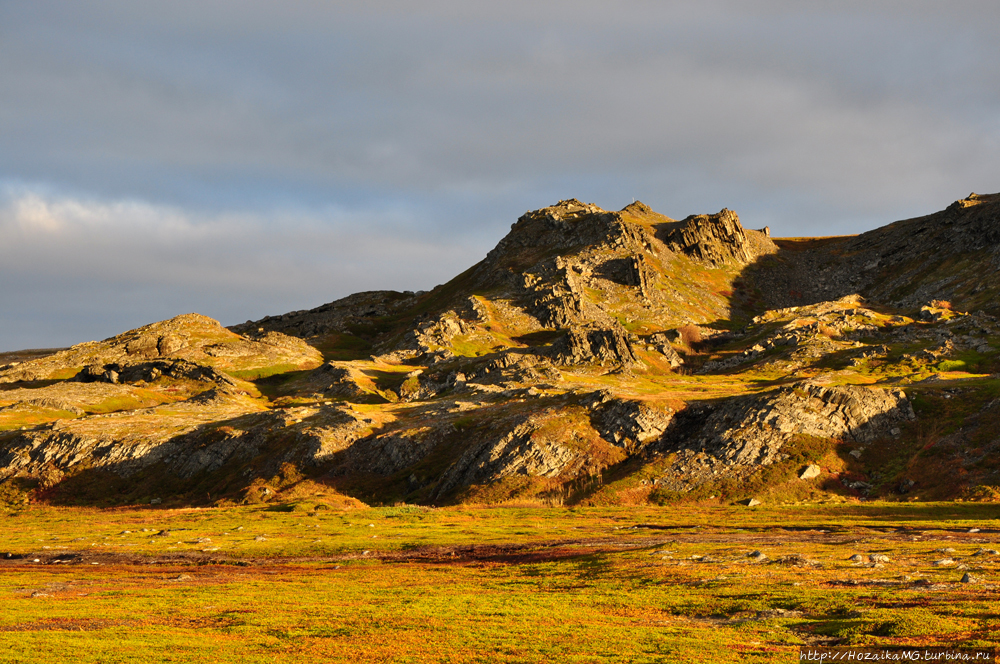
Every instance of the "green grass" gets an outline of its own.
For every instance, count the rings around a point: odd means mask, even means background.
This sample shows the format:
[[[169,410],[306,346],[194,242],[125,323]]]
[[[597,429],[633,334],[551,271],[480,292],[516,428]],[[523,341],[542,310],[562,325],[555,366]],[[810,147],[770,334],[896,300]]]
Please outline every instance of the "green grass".
[[[59,419],[72,419],[77,416],[73,412],[57,409],[42,407],[37,407],[28,411],[13,411],[0,413],[0,431],[11,431],[32,427]]]
[[[451,341],[451,346],[452,350],[456,355],[464,357],[480,357],[488,354],[498,349],[492,339],[472,336],[473,335],[456,335]]]
[[[325,360],[346,361],[367,359],[372,349],[371,343],[359,337],[350,334],[338,333],[330,333],[312,344],[322,353]]]
[[[299,371],[301,368],[298,364],[284,363],[274,364],[269,366],[243,370],[227,370],[224,372],[236,378],[248,381],[255,381],[268,378],[275,376]]]

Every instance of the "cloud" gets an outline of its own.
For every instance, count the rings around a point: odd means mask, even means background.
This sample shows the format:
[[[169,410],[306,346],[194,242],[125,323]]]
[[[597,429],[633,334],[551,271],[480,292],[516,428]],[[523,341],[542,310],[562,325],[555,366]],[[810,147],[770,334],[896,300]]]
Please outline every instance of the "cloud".
[[[22,189],[9,188],[0,206],[0,294],[0,308],[8,312],[30,311],[30,325],[8,315],[0,322],[0,340],[5,348],[65,345],[81,341],[80,334],[107,337],[124,329],[193,310],[221,319],[226,324],[300,308],[316,306],[358,290],[387,289],[426,289],[452,278],[486,253],[467,237],[426,239],[411,229],[419,225],[392,210],[276,210],[260,215],[197,213],[135,201],[80,200]]]
[[[36,0],[0,5],[0,183],[10,183],[0,210],[0,278],[21,284],[24,296],[6,293],[0,345],[15,321],[49,320],[71,339],[76,318],[103,307],[109,335],[128,318],[192,309],[231,320],[318,304],[355,289],[432,286],[481,258],[520,213],[573,195],[611,210],[638,198],[672,217],[735,208],[748,225],[791,235],[855,232],[940,208],[971,191],[996,191],[1000,160],[1000,43],[993,34],[1000,12],[997,2],[722,0],[687,3],[635,0],[614,5],[593,1],[470,3],[455,0],[339,2],[76,0]]]
[[[510,4],[501,9],[453,3],[288,3],[174,3],[39,3],[9,11],[9,32],[0,43],[5,63],[0,82],[11,100],[0,122],[0,171],[21,179],[74,185],[101,196],[236,208],[272,205],[277,198],[322,203],[358,197],[435,197],[442,200],[471,193],[524,200],[540,188],[580,183],[562,196],[610,195],[627,202],[629,190],[653,191],[661,207],[689,209],[700,202],[662,177],[685,169],[702,188],[726,193],[756,190],[754,200],[729,200],[778,214],[805,189],[817,203],[837,205],[828,218],[903,211],[974,187],[996,168],[998,73],[989,64],[1000,56],[987,19],[998,11],[988,3],[968,3],[944,13],[932,3],[708,3],[697,9],[670,3],[628,3],[611,9],[599,3]]]

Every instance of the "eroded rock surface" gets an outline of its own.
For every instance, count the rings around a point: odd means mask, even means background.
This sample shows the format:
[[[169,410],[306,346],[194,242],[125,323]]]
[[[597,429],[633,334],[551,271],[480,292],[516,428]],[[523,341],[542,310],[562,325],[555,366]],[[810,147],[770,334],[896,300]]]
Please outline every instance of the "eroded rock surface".
[[[553,348],[553,358],[561,364],[579,364],[593,362],[604,364],[631,366],[638,363],[638,359],[624,330],[619,327],[601,328],[572,328]]]
[[[733,398],[715,403],[693,404],[677,416],[674,428],[665,435],[662,443],[663,449],[680,453],[672,477],[663,478],[668,485],[685,489],[724,475],[744,475],[761,467],[783,460],[782,448],[797,436],[807,436],[856,444],[869,444],[899,435],[899,426],[916,418],[912,406],[903,391],[856,386],[827,387],[808,383],[801,383],[760,394]]]
[[[510,476],[521,475],[540,477],[553,477],[563,474],[572,474],[573,467],[582,461],[579,452],[551,438],[536,436],[538,429],[534,423],[525,421],[508,430],[502,430],[471,445],[457,461],[445,471],[436,489],[436,495],[445,496],[457,487],[494,482]]]
[[[741,265],[749,264],[756,258],[757,252],[749,240],[736,214],[728,209],[724,209],[715,215],[694,215],[687,218],[666,233],[665,242],[670,248],[715,265],[734,263]]]
[[[657,441],[667,432],[674,415],[674,410],[654,407],[642,401],[617,399],[608,390],[598,394],[593,406],[592,421],[596,429],[604,439],[617,446],[635,451],[650,443]]]

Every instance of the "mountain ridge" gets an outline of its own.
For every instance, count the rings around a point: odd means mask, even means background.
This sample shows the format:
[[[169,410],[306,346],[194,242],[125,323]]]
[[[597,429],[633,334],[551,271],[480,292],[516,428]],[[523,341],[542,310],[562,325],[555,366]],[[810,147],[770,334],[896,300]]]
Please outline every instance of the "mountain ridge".
[[[1000,466],[989,431],[994,421],[998,335],[996,266],[1000,265],[1000,195],[972,195],[943,210],[854,236],[807,239],[771,238],[768,230],[747,230],[731,210],[674,220],[637,201],[614,213],[572,198],[523,214],[482,261],[430,292],[368,291],[317,307],[223,328],[211,319],[190,314],[94,342],[0,366],[0,492],[11,500],[122,502],[276,501],[307,491],[339,501],[617,503],[683,500],[840,500],[866,497],[989,495]],[[950,483],[926,471],[948,467]],[[799,479],[805,468],[815,466],[820,475]]]

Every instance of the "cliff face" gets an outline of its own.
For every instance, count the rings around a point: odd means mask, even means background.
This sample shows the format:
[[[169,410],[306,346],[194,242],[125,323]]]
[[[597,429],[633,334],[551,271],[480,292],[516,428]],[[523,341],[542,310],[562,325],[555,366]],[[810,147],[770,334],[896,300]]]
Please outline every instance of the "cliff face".
[[[935,214],[894,224],[857,237],[787,241],[745,228],[730,210],[675,221],[637,202],[615,213],[572,199],[523,215],[484,260],[450,282],[425,293],[367,292],[306,311],[292,312],[224,329],[211,319],[191,314],[57,352],[26,354],[0,368],[0,480],[39,499],[68,500],[87,487],[106,487],[100,500],[279,500],[297,481],[319,482],[369,502],[422,502],[527,500],[593,502],[698,499],[735,500],[754,495],[802,499],[841,495],[898,495],[901,487],[931,496],[955,495],[992,480],[991,441],[977,437],[995,423],[988,401],[1000,332],[990,312],[995,303],[994,265],[1000,252],[996,196],[973,196]],[[921,415],[944,409],[964,422],[965,438],[935,433]],[[932,464],[918,460],[940,443]],[[822,469],[799,480],[804,466]]]

